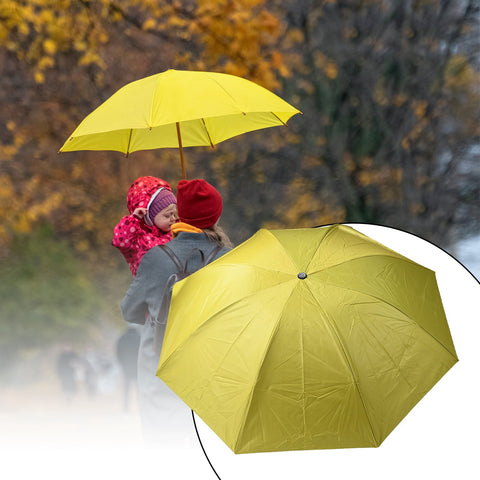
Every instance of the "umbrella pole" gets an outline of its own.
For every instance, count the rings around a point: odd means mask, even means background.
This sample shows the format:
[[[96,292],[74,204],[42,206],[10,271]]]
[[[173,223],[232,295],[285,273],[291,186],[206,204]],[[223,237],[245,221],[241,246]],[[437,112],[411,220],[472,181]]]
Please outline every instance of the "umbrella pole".
[[[179,122],[176,122],[176,125],[178,142],[180,153],[181,164],[182,172],[183,179],[186,179],[186,176],[184,164],[183,150],[181,138]]]

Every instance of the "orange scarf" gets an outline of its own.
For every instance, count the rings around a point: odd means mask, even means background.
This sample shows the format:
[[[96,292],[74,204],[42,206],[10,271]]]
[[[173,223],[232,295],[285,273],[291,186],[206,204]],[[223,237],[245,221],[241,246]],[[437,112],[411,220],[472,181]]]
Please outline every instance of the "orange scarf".
[[[202,233],[204,231],[194,226],[187,223],[181,222],[177,222],[171,226],[171,232],[173,237],[175,237],[181,232]]]

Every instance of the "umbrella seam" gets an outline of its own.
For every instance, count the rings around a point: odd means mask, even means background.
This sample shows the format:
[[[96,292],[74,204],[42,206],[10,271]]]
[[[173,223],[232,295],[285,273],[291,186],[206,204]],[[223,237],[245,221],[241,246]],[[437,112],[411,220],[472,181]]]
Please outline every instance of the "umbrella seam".
[[[312,296],[315,300],[319,308],[322,312],[327,324],[337,340],[351,374],[354,381],[354,384],[363,407],[366,418],[370,427],[371,433],[376,446],[380,445],[379,444],[374,431],[372,422],[368,413],[364,399],[356,376],[353,369],[352,363],[349,357],[346,349],[338,333],[336,328],[329,319],[328,315],[322,307],[313,292],[308,285],[305,286],[309,289]]]
[[[128,156],[130,152],[129,153],[131,141],[133,129],[131,127],[130,130],[126,152],[126,156]]]
[[[318,244],[317,247],[311,257],[310,261],[306,267],[307,272],[309,269],[309,267],[320,248],[325,239],[335,231],[339,229],[339,225],[337,224],[332,227],[333,228],[328,228],[327,232],[326,233],[321,239]],[[313,273],[317,273],[315,272],[310,272],[310,274]]]
[[[238,441],[243,431],[253,396],[253,392],[257,383],[261,369],[260,367],[257,377],[254,382],[252,390],[249,396],[249,400],[244,413],[242,421],[240,423],[240,428],[238,433],[236,436],[236,441],[234,447],[236,451]],[[195,334],[208,323],[209,323],[219,315],[223,313],[223,311],[240,302],[267,289],[263,289],[260,291],[256,291],[247,297],[243,297],[232,304],[226,306],[204,321],[195,331]],[[166,367],[175,354],[192,336],[191,334],[181,342],[170,354],[163,362],[157,373],[161,370]],[[280,314],[272,333],[269,339],[268,347],[260,363],[262,366],[270,347],[271,342],[276,333],[277,332],[281,316]],[[284,281],[268,286],[268,288],[274,288],[280,283],[285,283]],[[237,337],[247,328],[249,324],[247,324],[242,330]],[[233,347],[233,341],[232,344],[230,348]],[[288,299],[284,302],[287,303]],[[291,280],[285,280],[290,282]],[[228,353],[229,349],[225,355]]]
[[[302,365],[302,393],[303,391],[302,400],[302,405],[303,427],[303,438],[304,448],[306,443],[305,438],[307,429],[306,414],[305,388],[305,361],[304,338],[304,318],[302,314],[301,331],[301,351],[302,353],[301,357]]]
[[[238,109],[239,111],[243,113],[243,109],[240,108],[238,103],[236,99],[226,90],[224,86],[220,84],[217,80],[210,75],[209,76],[209,77],[216,85],[222,89],[225,93],[232,101]]]
[[[349,288],[341,286],[335,285],[336,287],[344,290],[348,290],[353,292],[360,293],[383,303],[390,306],[403,315],[416,325],[428,335],[432,338],[451,355],[454,359],[458,361],[458,357],[453,353],[438,339],[421,325],[413,318],[409,315],[404,312],[393,304],[381,298],[366,292],[352,288]]]
[[[187,341],[191,340],[194,335],[190,335],[180,344],[177,347],[163,362],[160,368],[158,369],[157,374],[168,365],[169,361],[173,358],[180,348],[184,346],[187,342]],[[194,333],[197,333],[206,323],[214,318],[221,313],[231,305],[229,305],[216,313],[210,317],[196,329]],[[228,354],[234,344],[233,340],[231,344],[225,354],[223,358],[219,363],[218,367],[213,375],[214,377],[223,364],[223,361]],[[249,325],[250,324],[246,324],[241,330],[236,337],[237,340],[240,336]],[[234,450],[235,451],[238,438],[240,434],[234,436],[235,439]],[[240,432],[243,430],[243,422],[241,422],[240,427]],[[277,324],[278,327],[278,321]],[[161,378],[161,376],[158,377]]]
[[[211,138],[210,134],[206,125],[205,120],[204,118],[201,118],[201,121],[203,126],[205,130],[205,132],[207,136],[211,146],[211,148],[214,148],[214,144]]]
[[[269,112],[276,118],[277,118],[278,121],[282,123],[280,124],[282,124],[287,127],[288,125],[279,118],[274,112]]]
[[[357,257],[348,259],[321,269],[319,269],[309,273],[310,275],[321,272],[328,271],[329,269],[337,267],[348,263],[353,261],[366,259],[367,258],[382,257],[393,258],[399,260],[404,261],[412,265],[414,265],[429,271],[433,273],[433,271],[424,266],[412,261],[405,257],[399,256],[389,255],[385,253],[375,254],[364,255]]]
[[[387,349],[383,347],[382,343],[376,336],[366,323],[364,323],[364,327],[372,337],[376,340],[380,347],[389,359],[394,366],[396,370],[401,377],[405,382],[407,384],[412,388],[412,386],[408,379],[404,375],[402,370],[401,365],[406,353],[406,348],[402,353],[402,355],[398,362],[392,357]],[[405,343],[410,346],[414,335],[410,334],[408,337],[408,342]],[[377,372],[374,372],[376,377],[377,379]],[[370,363],[371,366],[371,362]]]
[[[243,434],[250,409],[251,404],[254,396],[255,391],[265,360],[272,345],[274,339],[278,331],[279,327],[280,321],[282,317],[285,307],[292,295],[293,291],[292,292],[285,301],[284,306],[281,313],[278,317],[275,326],[267,344],[267,347],[261,360],[257,375],[251,389],[248,402],[243,414],[243,418],[241,423],[239,432],[237,436],[237,440],[235,443],[235,450],[237,450],[240,440]]]
[[[216,312],[205,320],[202,324],[197,327],[196,331],[202,328],[208,323],[213,320],[216,316],[222,313],[227,309],[236,304],[256,295],[257,295],[266,290],[277,287],[279,285],[293,280],[291,278],[283,281],[272,284],[267,287],[260,290],[256,290],[247,296],[239,298],[238,300],[233,303],[227,305],[220,310]],[[182,348],[189,337],[186,337],[182,342],[177,345],[176,350],[172,351],[168,357],[163,361],[162,366],[166,364],[177,349]],[[193,275],[198,272],[194,272],[189,278],[194,276]],[[224,265],[216,265],[220,267]],[[251,267],[251,265],[247,265],[245,266]],[[284,271],[279,273],[285,273]],[[167,323],[168,326],[168,320]]]

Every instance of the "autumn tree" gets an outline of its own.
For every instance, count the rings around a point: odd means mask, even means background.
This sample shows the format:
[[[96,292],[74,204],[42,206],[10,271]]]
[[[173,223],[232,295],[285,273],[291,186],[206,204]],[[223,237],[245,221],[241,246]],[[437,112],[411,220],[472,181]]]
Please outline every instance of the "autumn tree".
[[[278,223],[298,224],[302,215],[311,216],[322,194],[338,212],[337,221],[378,223],[404,229],[423,236],[445,247],[476,218],[479,229],[478,179],[472,171],[465,170],[469,150],[479,139],[480,80],[474,54],[478,50],[479,2],[358,0],[354,1],[304,1],[299,2],[272,2],[283,7],[289,27],[281,51],[293,76],[285,81],[285,89],[304,113],[301,123],[301,140],[296,155],[299,162],[289,164],[289,174],[295,179],[283,191],[290,200],[287,206],[285,197],[282,203],[285,216],[278,212]],[[288,206],[296,208],[296,218]],[[303,198],[296,187],[300,184]]]
[[[0,62],[2,87],[0,91],[0,253],[4,266],[12,259],[14,243],[24,244],[45,223],[51,226],[51,241],[65,242],[84,263],[85,274],[101,288],[92,291],[111,309],[98,308],[97,314],[120,318],[119,302],[131,278],[120,255],[111,246],[112,228],[125,212],[126,189],[136,176],[148,174],[161,176],[175,184],[181,178],[177,151],[141,152],[127,159],[117,152],[85,152],[57,155],[57,151],[81,120],[97,106],[126,83],[170,68],[214,70],[245,76],[273,89],[280,85],[278,80],[289,73],[276,47],[282,24],[265,6],[264,0],[237,2],[226,0],[175,1],[127,0],[0,0]],[[26,319],[24,312],[2,308],[1,319],[25,325],[24,321],[41,322],[40,316]],[[69,324],[64,312],[52,308],[43,305],[54,316],[52,325]],[[25,271],[19,269],[18,283],[30,284]],[[40,327],[36,333],[48,341],[47,335]],[[59,266],[57,274],[62,278],[67,274]],[[67,284],[73,289],[76,279]],[[51,293],[55,299],[55,281]],[[22,253],[15,250],[16,259]]]
[[[155,153],[148,153],[132,161],[126,161],[118,155],[84,153],[57,157],[56,152],[81,119],[116,90],[128,82],[172,67],[218,70],[251,78],[271,88],[277,87],[279,76],[288,74],[280,52],[275,49],[276,39],[280,32],[280,21],[266,9],[262,0],[239,2],[221,0],[190,2],[137,0],[133,1],[26,0],[21,2],[0,0],[0,43],[2,59],[2,130],[0,150],[2,174],[0,181],[5,207],[1,213],[2,227],[0,234],[5,243],[14,231],[27,231],[42,217],[54,222],[59,230],[70,235],[79,249],[87,250],[94,237],[101,237],[93,245],[109,243],[106,230],[102,228],[106,206],[124,196],[126,188],[137,170],[150,168],[170,178],[176,178],[168,165],[175,153],[166,151],[160,168],[154,164]],[[139,158],[140,168],[131,163]]]

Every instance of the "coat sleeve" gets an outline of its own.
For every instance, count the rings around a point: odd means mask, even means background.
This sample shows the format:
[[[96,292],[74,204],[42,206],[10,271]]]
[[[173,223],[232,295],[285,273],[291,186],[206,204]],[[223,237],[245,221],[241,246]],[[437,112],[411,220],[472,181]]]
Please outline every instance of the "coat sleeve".
[[[125,320],[130,323],[144,324],[147,317],[157,318],[162,296],[163,289],[170,274],[168,267],[168,260],[165,253],[159,248],[154,247],[145,254],[139,266],[136,276],[121,303],[122,314]]]
[[[130,252],[138,249],[139,238],[144,234],[141,228],[141,220],[132,215],[128,215],[123,217],[119,223],[114,228],[113,232],[112,245],[120,250],[124,255]]]

